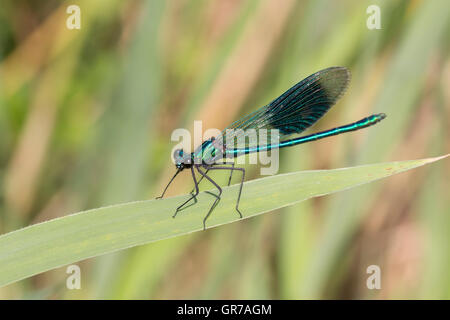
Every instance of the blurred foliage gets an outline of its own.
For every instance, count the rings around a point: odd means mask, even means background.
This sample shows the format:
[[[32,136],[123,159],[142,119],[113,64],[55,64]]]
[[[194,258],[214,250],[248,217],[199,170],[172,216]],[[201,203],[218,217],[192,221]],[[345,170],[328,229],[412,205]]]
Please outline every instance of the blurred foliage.
[[[174,143],[169,140],[172,129],[184,127],[192,130],[194,120],[203,120],[203,128],[225,128],[230,122],[266,103],[309,74],[332,65],[347,66],[354,77],[346,95],[312,130],[320,130],[351,122],[374,112],[386,112],[382,130],[372,129],[333,138],[281,152],[281,172],[331,168],[385,161],[421,158],[449,153],[450,85],[450,8],[446,0],[306,1],[247,0],[207,1],[64,1],[48,0],[44,2],[5,0],[0,15],[0,233],[81,210],[109,204],[154,197],[174,171],[170,156]],[[89,298],[292,298],[450,298],[450,198],[450,165],[448,160],[383,182],[282,209],[283,214],[262,216],[209,231],[155,243],[80,262],[82,273],[82,290],[65,290],[65,267],[1,288],[0,298],[49,298],[66,299]],[[382,268],[382,290],[368,290],[366,268],[374,263]],[[67,7],[73,3],[81,7],[81,30],[66,29]],[[381,7],[381,30],[368,30],[366,8],[374,3]],[[185,174],[170,191],[172,195],[190,190],[189,176]],[[248,180],[257,176],[258,168],[248,167]]]

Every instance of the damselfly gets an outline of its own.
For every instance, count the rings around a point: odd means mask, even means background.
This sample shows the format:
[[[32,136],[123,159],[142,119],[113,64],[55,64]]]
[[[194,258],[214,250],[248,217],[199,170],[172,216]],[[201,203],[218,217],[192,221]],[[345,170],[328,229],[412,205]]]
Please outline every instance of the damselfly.
[[[316,72],[298,83],[267,105],[233,123],[223,131],[220,136],[206,140],[194,152],[189,153],[177,148],[174,153],[176,172],[167,185],[159,198],[163,197],[169,186],[178,174],[185,169],[190,169],[195,188],[191,191],[191,197],[177,207],[173,217],[192,200],[197,201],[196,197],[199,193],[199,184],[204,177],[217,188],[218,194],[210,193],[216,198],[203,220],[203,227],[206,228],[206,221],[221,199],[222,189],[208,174],[212,170],[230,170],[229,185],[234,170],[241,172],[240,186],[235,209],[242,219],[242,214],[239,209],[239,204],[245,176],[245,168],[236,168],[234,162],[229,163],[224,160],[247,154],[292,146],[372,126],[386,117],[383,113],[371,115],[356,122],[324,131],[304,136],[287,139],[285,138],[302,132],[311,126],[327,112],[336,102],[344,92],[348,85],[350,78],[350,73],[348,69],[343,67],[332,67]],[[257,141],[246,141],[241,147],[235,143],[244,135],[247,130],[261,131],[263,129],[269,130],[276,129],[277,143],[261,143]],[[200,178],[197,182],[195,170],[200,174]]]

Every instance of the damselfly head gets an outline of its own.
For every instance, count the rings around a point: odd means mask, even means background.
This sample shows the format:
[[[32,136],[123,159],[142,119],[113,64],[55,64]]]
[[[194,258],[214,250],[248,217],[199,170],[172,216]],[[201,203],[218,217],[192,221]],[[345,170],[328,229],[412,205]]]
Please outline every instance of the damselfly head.
[[[180,170],[183,170],[184,168],[188,168],[192,166],[192,157],[190,153],[186,153],[181,149],[176,149],[174,152],[173,156],[175,163],[176,168]]]

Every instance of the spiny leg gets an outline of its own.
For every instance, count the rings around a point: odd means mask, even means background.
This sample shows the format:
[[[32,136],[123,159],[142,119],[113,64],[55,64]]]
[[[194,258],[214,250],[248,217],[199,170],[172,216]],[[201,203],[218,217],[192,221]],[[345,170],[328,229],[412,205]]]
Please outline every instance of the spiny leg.
[[[233,172],[234,170],[235,163],[233,161],[231,164],[232,167],[230,171],[230,176],[228,182],[228,186],[230,186],[231,181]],[[229,162],[228,164],[230,164]]]
[[[156,199],[162,199],[168,188],[175,178],[181,171],[179,168],[177,171],[166,186],[161,195],[161,196],[156,197]]]
[[[194,188],[195,190],[195,194],[190,193],[193,195],[179,206],[177,208],[173,216],[173,218],[175,218],[179,210],[181,210],[190,200],[195,199],[195,203],[194,204],[197,202],[196,197],[199,193],[198,182],[197,182],[193,168],[193,167],[190,168],[191,172],[195,186]]]
[[[203,180],[204,176],[201,176],[200,179],[199,179],[197,184],[199,185],[202,180]],[[195,186],[191,191],[190,193],[192,194],[194,192],[195,188]],[[209,170],[210,169],[206,170],[205,174],[207,174]]]
[[[233,162],[225,163],[227,162],[223,163],[220,164],[222,165],[231,165],[234,169],[235,163]],[[230,175],[228,182],[228,186],[230,186],[231,181],[232,177],[232,174],[233,170],[232,172],[231,170]],[[198,186],[202,180],[203,180],[204,176],[201,176],[199,180],[198,181]],[[190,193],[192,194],[194,192],[195,188],[193,188]],[[210,169],[208,168],[205,172],[206,175]],[[211,165],[215,165],[217,164],[213,164]]]
[[[219,163],[211,164],[211,166],[224,165],[231,165],[234,169],[235,164],[234,160],[233,162],[225,162],[225,159],[223,163]],[[226,185],[230,186],[233,172],[233,169],[231,169],[230,170],[230,174],[228,182],[228,184]],[[206,173],[211,169],[207,166],[208,169],[207,169]]]
[[[223,163],[212,164],[215,165],[231,165],[233,169],[235,165],[235,163],[233,159],[232,162],[226,162],[227,159],[231,159],[229,158],[224,158]],[[228,186],[230,186],[233,173],[233,170],[230,170],[230,174],[228,182]]]
[[[218,195],[211,193],[210,194],[216,197],[216,199],[213,204],[210,208],[207,214],[204,218],[203,221],[204,231],[206,228],[206,221],[220,200],[221,198],[222,190],[219,185],[215,182],[200,169],[199,166],[196,166],[197,171],[204,177],[208,180],[218,189],[219,193]],[[209,167],[206,169],[210,169]]]
[[[223,167],[213,166],[207,167],[208,169],[213,170],[232,170],[230,171],[238,170],[242,172],[242,177],[239,192],[237,201],[236,206],[236,210],[239,214],[241,219],[243,217],[242,214],[239,209],[239,204],[243,186],[244,181],[245,177],[245,169],[243,168],[235,168],[234,165],[231,168],[227,167]]]

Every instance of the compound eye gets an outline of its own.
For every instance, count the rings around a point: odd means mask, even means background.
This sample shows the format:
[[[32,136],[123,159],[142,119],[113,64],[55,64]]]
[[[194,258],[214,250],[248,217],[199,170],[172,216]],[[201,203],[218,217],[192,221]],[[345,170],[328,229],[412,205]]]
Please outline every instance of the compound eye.
[[[176,149],[174,152],[174,158],[176,161],[180,161],[183,157],[184,153],[182,149]]]

